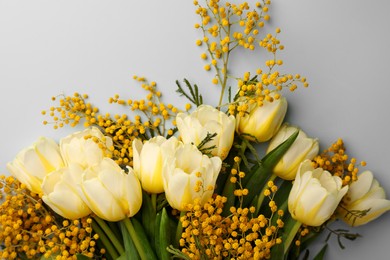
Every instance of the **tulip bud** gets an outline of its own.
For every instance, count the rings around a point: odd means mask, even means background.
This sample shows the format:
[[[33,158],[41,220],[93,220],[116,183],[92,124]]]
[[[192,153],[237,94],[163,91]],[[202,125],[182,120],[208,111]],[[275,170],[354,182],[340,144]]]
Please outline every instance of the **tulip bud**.
[[[133,148],[133,165],[134,171],[139,179],[144,190],[150,193],[160,193],[164,192],[164,188],[162,179],[162,175],[163,163],[168,155],[172,157],[180,143],[175,137],[172,137],[168,140],[161,136],[157,136],[148,140],[144,144],[138,139],[134,139],[132,144]]]
[[[342,181],[340,177],[331,175],[328,171],[325,171],[321,168],[314,169],[311,164],[311,160],[305,160],[300,166],[288,198],[288,208],[290,213],[293,218],[302,223],[311,226],[319,226],[321,225],[332,216],[341,200],[348,190],[348,186],[342,187]]]
[[[91,211],[81,198],[77,189],[77,185],[80,183],[83,172],[83,169],[80,165],[72,164],[67,167],[50,173],[44,179],[42,185],[43,194],[42,199],[48,206],[58,214],[68,219],[76,219],[84,217],[90,214]]]
[[[64,163],[60,153],[59,147],[55,141],[49,138],[41,137],[31,146],[22,150],[22,151],[18,153],[15,159],[7,164],[7,167],[11,174],[27,187],[31,191],[38,194],[42,192],[41,185],[44,178],[47,174],[63,167]]]
[[[368,171],[365,171],[359,175],[357,180],[351,184],[348,192],[342,201],[338,209],[338,212],[341,219],[351,226],[359,226],[367,223],[377,218],[390,209],[390,200],[387,200],[384,189],[379,184],[377,180],[373,176],[372,172]]]
[[[85,168],[93,166],[98,165],[104,157],[106,152],[108,152],[108,148],[112,146],[112,139],[103,135],[101,131],[97,127],[94,127],[83,130],[85,131],[76,132],[60,140],[60,145],[61,153],[63,157],[66,164],[75,163],[82,165]]]
[[[249,105],[248,113],[243,116],[237,115],[236,131],[243,136],[248,139],[254,141],[263,142],[267,141],[273,137],[279,129],[282,123],[284,118],[287,111],[287,100],[283,97],[279,98],[281,99],[276,99],[272,102],[264,101],[263,106],[258,106],[256,103]]]
[[[80,187],[80,194],[84,201],[93,212],[99,217],[108,221],[118,221],[136,214],[141,207],[142,201],[142,190],[139,181],[134,172],[129,166],[127,175],[111,158],[104,158],[100,163],[100,164],[86,169],[82,177],[82,181]]]
[[[273,170],[274,174],[283,179],[288,180],[293,180],[297,173],[298,168],[301,163],[302,162],[307,159],[311,160],[317,155],[319,151],[319,147],[318,140],[310,138],[301,130],[299,130],[299,133],[295,141],[279,161],[276,165]],[[294,133],[298,130],[298,128],[287,124],[283,124],[275,136],[271,140],[267,149],[267,154],[290,137]]]
[[[202,204],[212,197],[215,186],[216,180],[221,169],[222,162],[219,157],[215,157],[209,158],[208,156],[204,155],[193,145],[189,144],[185,144],[177,149],[173,158],[165,161],[163,173],[164,190],[167,200],[172,207],[181,211],[185,210],[185,205],[192,203],[196,199],[200,199]]]
[[[206,138],[207,134],[216,134],[216,136],[211,140],[205,144],[204,148],[211,147],[215,147],[209,150],[212,156],[219,156],[222,160],[226,158],[233,144],[235,125],[235,120],[234,116],[229,116],[209,105],[202,105],[189,115],[184,113],[179,113],[176,118],[178,130],[182,139],[183,143],[193,144],[197,146]]]

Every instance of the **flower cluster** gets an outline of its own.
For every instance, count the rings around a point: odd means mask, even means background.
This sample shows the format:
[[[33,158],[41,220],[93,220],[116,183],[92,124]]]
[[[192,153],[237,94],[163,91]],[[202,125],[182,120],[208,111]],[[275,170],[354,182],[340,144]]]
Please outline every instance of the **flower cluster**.
[[[237,4],[221,4],[219,0],[207,0],[204,5],[194,1],[201,22],[194,26],[201,30],[203,38],[196,41],[197,45],[207,49],[200,57],[206,61],[205,70],[215,73],[211,82],[222,87],[217,107],[203,103],[203,98],[197,85],[184,80],[185,87],[177,81],[177,92],[192,102],[183,109],[162,102],[162,95],[155,82],[148,82],[144,77],[133,77],[147,93],[143,100],[123,99],[116,95],[109,98],[109,102],[125,107],[135,116],[131,120],[129,114],[115,115],[101,113],[99,108],[86,101],[89,96],[77,94],[52,98],[59,104],[42,113],[51,117],[43,124],[53,124],[55,128],[67,126],[75,127],[82,123],[85,129],[77,131],[56,141],[43,136],[17,154],[7,167],[12,176],[0,177],[0,258],[7,259],[169,259],[174,257],[184,259],[298,259],[317,235],[332,228],[331,223],[340,219],[351,226],[363,225],[375,219],[390,209],[390,203],[383,189],[370,171],[359,172],[359,167],[367,164],[347,155],[344,142],[340,139],[319,155],[319,140],[311,137],[298,127],[286,122],[287,100],[282,94],[283,89],[295,90],[299,84],[308,87],[307,79],[297,74],[283,74],[277,69],[284,64],[276,55],[283,47],[277,37],[281,30],[261,36],[262,29],[268,20],[269,0],[257,3],[253,10],[248,3]],[[265,49],[273,57],[265,61],[265,69],[256,69],[255,76],[248,71],[239,79],[230,74],[231,53],[240,48],[253,52],[258,46]],[[232,89],[227,87],[229,79],[236,79],[238,88],[232,96]],[[353,240],[359,235],[342,231],[338,236]],[[327,247],[325,246],[314,259],[321,259]]]

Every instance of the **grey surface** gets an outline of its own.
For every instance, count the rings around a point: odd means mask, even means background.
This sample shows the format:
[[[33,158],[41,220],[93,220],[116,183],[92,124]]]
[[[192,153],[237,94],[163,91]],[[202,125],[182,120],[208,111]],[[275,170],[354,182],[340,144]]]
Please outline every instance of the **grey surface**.
[[[192,26],[197,20],[191,0],[151,1],[120,0],[116,1],[76,0],[60,1],[38,0],[0,0],[0,107],[1,115],[0,142],[0,172],[6,172],[5,164],[12,159],[18,151],[31,143],[41,135],[57,138],[74,130],[69,128],[58,131],[42,125],[40,111],[52,105],[50,98],[63,92],[70,94],[76,91],[90,94],[91,100],[105,111],[115,110],[105,102],[108,97],[118,93],[124,96],[142,95],[132,77],[135,73],[156,81],[162,91],[168,93],[172,103],[183,102],[173,94],[175,80],[186,77],[203,88],[208,103],[216,103],[217,90],[210,83],[212,73],[203,72],[203,63],[199,57],[202,50],[195,46],[194,41],[201,35]],[[388,13],[390,1],[366,1],[306,0],[284,1],[273,1],[270,28],[281,27],[282,31],[280,38],[286,47],[283,55],[285,71],[304,74],[311,84],[309,89],[300,89],[288,97],[289,105],[288,122],[301,126],[310,136],[319,137],[322,149],[339,137],[345,138],[349,152],[357,158],[368,162],[367,169],[371,170],[390,195],[390,182],[388,162],[390,158],[388,133],[389,125],[389,76],[390,17]],[[389,214],[385,214],[381,219],[354,231],[361,233],[363,237],[352,243],[346,242],[347,249],[341,251],[335,242],[325,259],[387,259],[390,236]],[[235,72],[255,69],[260,65],[253,55],[242,54],[237,56]]]

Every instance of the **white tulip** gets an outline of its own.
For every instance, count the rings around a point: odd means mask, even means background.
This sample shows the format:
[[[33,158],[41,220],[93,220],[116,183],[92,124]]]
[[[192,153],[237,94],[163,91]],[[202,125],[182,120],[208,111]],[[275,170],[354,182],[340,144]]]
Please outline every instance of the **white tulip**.
[[[348,192],[348,186],[342,187],[342,182],[341,177],[333,176],[327,171],[325,171],[321,168],[314,169],[311,164],[311,160],[305,160],[300,166],[296,178],[289,195],[288,202],[288,208],[290,213],[293,218],[302,223],[311,226],[319,226],[321,225],[332,216],[344,195]]]
[[[128,167],[128,173],[126,174],[111,158],[104,158],[99,165],[87,168],[84,172],[80,188],[80,194],[87,205],[97,216],[108,221],[118,221],[134,215],[138,212],[142,204],[142,189],[139,181],[131,167]]]
[[[83,173],[83,169],[80,165],[72,164],[67,167],[53,172],[52,172],[45,177],[42,184],[42,189],[43,193],[42,200],[54,211],[65,218],[70,219],[76,219],[84,217],[90,214],[91,211],[81,198],[79,195],[77,188],[81,181],[81,177]]]
[[[352,226],[359,226],[367,223],[377,218],[390,209],[390,200],[386,200],[386,195],[384,189],[379,184],[370,171],[365,171],[359,175],[357,180],[351,184],[348,192],[345,197],[344,197],[338,210],[340,217],[348,224]],[[364,212],[364,214],[360,215],[359,214]]]
[[[283,124],[275,136],[271,140],[267,149],[267,153],[271,152],[275,148],[286,140],[294,133],[299,129],[299,133],[297,137],[294,142],[287,151],[282,157],[276,165],[273,170],[274,174],[283,179],[288,180],[293,180],[295,177],[300,163],[307,159],[312,159],[318,154],[319,150],[319,145],[317,139],[310,138],[301,130],[296,127]]]
[[[138,177],[144,190],[150,193],[160,193],[164,192],[164,187],[162,177],[163,164],[165,159],[169,156],[170,157],[174,156],[176,150],[181,144],[176,137],[172,137],[168,140],[162,136],[158,136],[148,140],[144,143],[138,139],[133,140],[132,146],[133,148],[133,166],[134,170]]]
[[[42,192],[41,185],[44,177],[51,172],[64,167],[64,163],[60,153],[59,147],[55,141],[49,138],[41,137],[31,146],[24,149],[18,153],[15,159],[7,164],[7,168],[11,174],[27,187],[31,191],[38,194]]]
[[[226,158],[232,146],[234,137],[235,125],[235,120],[234,116],[229,116],[209,105],[202,105],[189,115],[185,113],[179,113],[176,118],[177,127],[183,142],[184,143],[193,144],[197,146],[206,138],[207,134],[217,134],[214,138],[205,144],[204,148],[216,146],[209,152],[214,156],[219,156],[222,160]]]
[[[68,164],[73,163],[77,163],[81,165],[85,168],[93,166],[98,165],[105,156],[105,154],[112,145],[112,139],[103,135],[101,131],[97,127],[94,127],[83,130],[85,131],[76,132],[60,140],[60,150],[65,162]]]
[[[222,162],[219,157],[208,158],[210,157],[203,155],[194,145],[186,144],[177,149],[174,158],[165,161],[163,175],[164,189],[167,200],[172,207],[179,210],[185,210],[185,206],[191,203],[196,199],[200,199],[201,203],[205,203],[212,196],[217,178],[221,168]]]

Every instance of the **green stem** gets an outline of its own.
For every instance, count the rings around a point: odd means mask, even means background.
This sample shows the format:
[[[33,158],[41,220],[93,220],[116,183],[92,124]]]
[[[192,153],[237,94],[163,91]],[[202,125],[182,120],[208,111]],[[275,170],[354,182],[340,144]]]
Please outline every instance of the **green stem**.
[[[111,257],[112,259],[116,259],[120,256],[119,255],[109,239],[104,232],[96,222],[92,222],[92,227],[95,232],[99,235],[99,239],[102,243],[107,252]]]
[[[157,199],[157,195],[156,193],[152,193],[151,196],[151,202],[154,210],[154,214],[158,213],[157,212],[157,202],[156,204]]]
[[[178,248],[179,246],[179,242],[182,236],[183,228],[182,224],[181,219],[186,213],[185,211],[181,211],[179,220],[176,231],[174,244],[175,248]]]
[[[144,250],[144,248],[141,242],[133,225],[131,222],[130,218],[126,218],[122,221],[125,225],[136,248],[141,259],[148,259],[147,254]]]
[[[107,235],[113,245],[119,253],[120,255],[124,253],[125,251],[123,247],[121,242],[118,239],[114,233],[107,224],[106,222],[98,217],[94,217],[94,219],[97,223]]]
[[[256,210],[255,215],[257,216],[260,210],[262,204],[265,198],[264,191],[265,193],[265,191],[268,187],[268,185],[267,185],[269,181],[274,181],[277,176],[274,174],[272,174],[269,178],[267,182],[265,184],[259,195],[256,206]]]
[[[302,224],[301,222],[297,221],[295,221],[295,222],[291,227],[289,230],[284,230],[286,231],[288,235],[287,236],[284,240],[284,255],[286,255],[288,253],[290,246],[293,241],[294,238]]]

